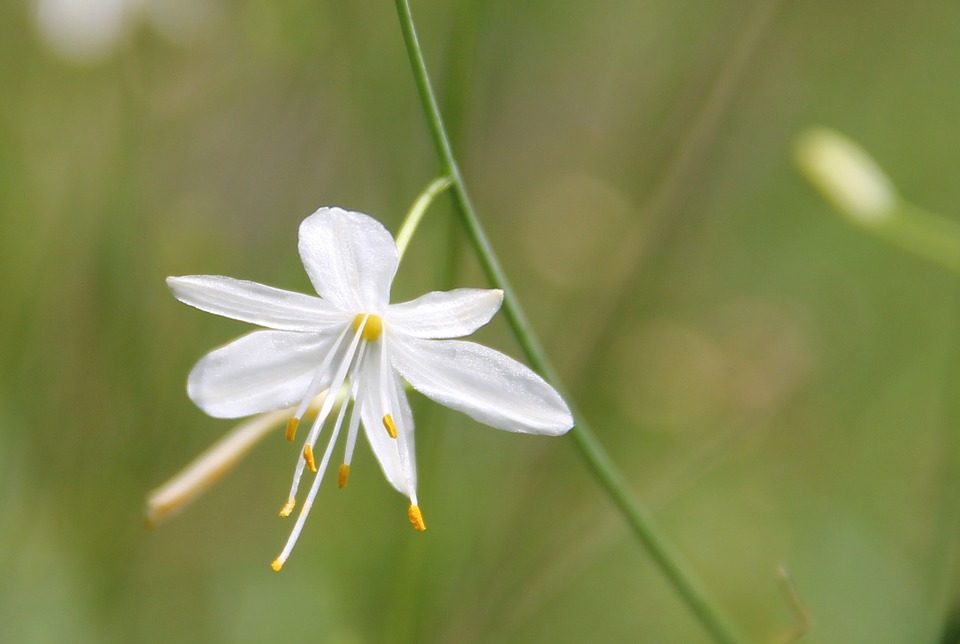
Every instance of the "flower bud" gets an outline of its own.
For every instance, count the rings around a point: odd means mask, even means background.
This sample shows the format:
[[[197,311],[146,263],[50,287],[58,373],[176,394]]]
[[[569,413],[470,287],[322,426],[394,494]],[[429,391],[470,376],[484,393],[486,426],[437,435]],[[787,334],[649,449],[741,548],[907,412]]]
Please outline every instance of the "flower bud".
[[[822,127],[815,127],[799,135],[795,148],[795,159],[800,170],[820,193],[843,214],[864,225],[877,224],[892,215],[897,201],[896,192],[891,182],[870,156],[854,142],[838,132]]]

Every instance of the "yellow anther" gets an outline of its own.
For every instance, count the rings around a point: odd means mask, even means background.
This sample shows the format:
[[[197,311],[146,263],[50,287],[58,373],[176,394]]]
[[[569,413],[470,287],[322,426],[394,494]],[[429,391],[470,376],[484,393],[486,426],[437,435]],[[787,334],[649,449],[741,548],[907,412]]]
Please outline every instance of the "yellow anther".
[[[292,442],[294,439],[299,425],[300,419],[295,416],[288,421],[286,429],[286,434],[285,436],[287,441]]]
[[[280,512],[280,517],[288,517],[292,512],[296,504],[296,499],[293,497],[289,497],[287,501],[283,507]]]
[[[387,431],[391,438],[396,439],[397,437],[397,430],[394,422],[391,415],[388,414],[383,417],[383,423]]]
[[[354,319],[352,324],[354,331],[357,331],[363,323],[363,330],[361,335],[362,339],[368,342],[373,342],[379,339],[382,332],[383,325],[382,318],[376,315],[370,314],[358,314]],[[364,319],[366,319],[366,323],[364,325]]]
[[[271,567],[274,571],[279,572],[282,568],[285,562],[278,557],[271,563]]]
[[[317,473],[317,468],[312,448],[309,444],[304,446],[303,453],[304,458],[307,466],[313,473]]]
[[[426,527],[420,510],[417,505],[410,505],[408,509],[408,518],[417,531],[425,531]]]
[[[338,472],[338,488],[343,489],[347,485],[349,477],[350,466],[346,464],[340,464]]]

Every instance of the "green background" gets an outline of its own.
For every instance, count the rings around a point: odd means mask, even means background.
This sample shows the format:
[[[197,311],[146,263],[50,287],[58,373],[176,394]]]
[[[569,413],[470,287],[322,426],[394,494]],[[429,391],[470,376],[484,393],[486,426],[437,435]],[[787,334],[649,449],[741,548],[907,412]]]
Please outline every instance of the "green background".
[[[708,642],[588,473],[569,439],[502,434],[415,396],[421,505],[430,530],[416,534],[366,446],[359,448],[348,489],[326,485],[296,551],[280,575],[269,569],[291,526],[275,516],[285,498],[297,451],[276,434],[203,498],[152,533],[140,523],[145,495],[233,426],[193,407],[183,390],[187,372],[202,354],[248,328],[177,304],[163,285],[165,275],[222,274],[310,292],[295,250],[297,223],[322,204],[370,213],[395,231],[409,204],[437,171],[391,2],[207,1],[197,21],[176,12],[195,3],[146,1],[95,60],[70,59],[40,26],[38,3],[8,0],[0,12],[0,642]],[[944,1],[792,0],[755,2],[426,0],[412,3],[422,42],[468,186],[502,260],[559,372],[636,491],[752,641],[775,642],[800,624],[775,576],[784,563],[813,622],[809,642],[936,642],[956,598],[949,467],[960,416],[956,276],[861,233],[833,214],[794,171],[789,155],[793,137],[812,123],[836,127],[870,149],[906,196],[949,217],[960,203],[960,3]],[[438,288],[485,285],[446,199],[439,200],[414,240],[394,287],[395,302]],[[497,318],[477,339],[518,357],[507,326]]]

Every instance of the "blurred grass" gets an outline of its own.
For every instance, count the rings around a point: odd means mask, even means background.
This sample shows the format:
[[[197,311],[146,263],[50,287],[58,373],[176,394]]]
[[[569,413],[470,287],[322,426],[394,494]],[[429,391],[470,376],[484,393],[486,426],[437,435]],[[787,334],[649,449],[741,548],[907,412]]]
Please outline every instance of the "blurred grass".
[[[253,642],[282,639],[339,642],[703,641],[703,636],[586,475],[567,441],[504,435],[417,400],[421,500],[431,530],[419,536],[406,525],[404,506],[362,449],[348,490],[325,489],[296,554],[280,576],[268,569],[289,528],[274,516],[285,496],[294,456],[283,440],[269,441],[198,504],[152,534],[139,525],[144,494],[231,426],[193,409],[182,388],[188,369],[203,352],[245,331],[244,326],[182,308],[164,290],[164,275],[215,272],[309,292],[294,246],[297,222],[320,205],[339,205],[376,215],[392,229],[435,168],[392,11],[361,4],[283,2],[219,4],[200,36],[176,44],[141,19],[109,55],[94,64],[63,61],[43,42],[26,1],[0,4],[0,486],[0,641]],[[703,113],[714,84],[765,5],[759,2],[415,2],[427,56],[455,129],[466,179],[534,323],[618,462],[724,602],[758,642],[791,630],[796,622],[773,579],[777,563],[786,562],[815,623],[809,642],[935,642],[947,603],[956,600],[945,467],[956,426],[956,278],[861,233],[834,216],[792,171],[788,151],[794,133],[812,123],[828,123],[867,145],[906,194],[928,208],[954,216],[959,200],[957,126],[960,5],[945,3],[785,1],[763,26],[741,73],[682,169],[682,179],[649,244],[651,204]],[[402,267],[394,299],[412,297],[447,280],[448,212],[432,212]],[[483,284],[474,262],[460,255],[458,286]],[[516,354],[502,321],[479,337]]]

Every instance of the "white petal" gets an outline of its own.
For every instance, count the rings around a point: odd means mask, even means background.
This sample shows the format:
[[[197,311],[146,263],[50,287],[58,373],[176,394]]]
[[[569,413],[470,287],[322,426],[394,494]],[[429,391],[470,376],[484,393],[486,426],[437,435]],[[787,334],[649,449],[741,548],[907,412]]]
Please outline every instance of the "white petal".
[[[391,364],[390,370],[400,409],[401,422],[397,426],[398,434],[404,439],[401,447],[405,452],[405,464],[404,458],[400,459],[402,465],[406,465],[404,474],[409,488],[407,495],[412,497],[416,490],[417,484],[417,477],[415,447],[415,436],[413,415],[401,378],[393,369]]]
[[[189,398],[210,416],[227,418],[240,417],[287,407],[300,403],[316,371],[336,339],[336,335],[299,333],[280,331],[255,331],[209,353],[200,360],[190,373],[187,387]]]
[[[166,282],[176,298],[186,304],[211,313],[275,329],[293,331],[319,331],[344,321],[345,315],[330,304],[316,297],[274,288],[257,283],[221,276],[201,275],[197,276],[168,277]]]
[[[475,343],[452,340],[428,340],[404,338],[402,342],[395,339],[391,347],[391,358],[396,369],[416,389],[436,402],[463,412],[478,421],[497,428],[515,432],[556,435],[563,434],[573,426],[572,416],[565,402],[549,384],[527,367],[501,353]]]
[[[468,335],[487,323],[499,309],[503,300],[503,292],[498,289],[457,289],[450,291],[428,293],[411,301],[389,306],[387,312],[387,319],[390,324],[406,334],[421,338],[452,338]]]
[[[389,302],[390,287],[398,266],[398,253],[392,236],[378,221],[366,215],[337,208],[321,208],[302,222],[299,231],[299,251],[306,271],[320,296],[343,309],[357,313],[368,312],[380,314]]]
[[[387,479],[394,488],[408,496],[412,495],[411,483],[415,487],[415,480],[409,481],[402,464],[397,439],[391,438],[383,422],[384,415],[391,412],[384,409],[380,381],[380,362],[382,358],[381,343],[371,343],[362,368],[360,391],[361,395],[361,420],[369,443]],[[399,393],[403,397],[400,410],[404,421],[397,426],[398,432],[403,426],[409,446],[413,446],[413,421],[402,388]]]
[[[400,464],[407,486],[406,493],[410,498],[412,503],[416,506],[416,485],[417,477],[415,457],[414,433],[414,425],[412,413],[403,387],[403,383],[387,357],[383,357],[381,361],[380,380],[383,397],[394,420],[397,436],[396,440],[400,460]],[[389,350],[385,341],[381,343],[381,356],[389,355]]]

